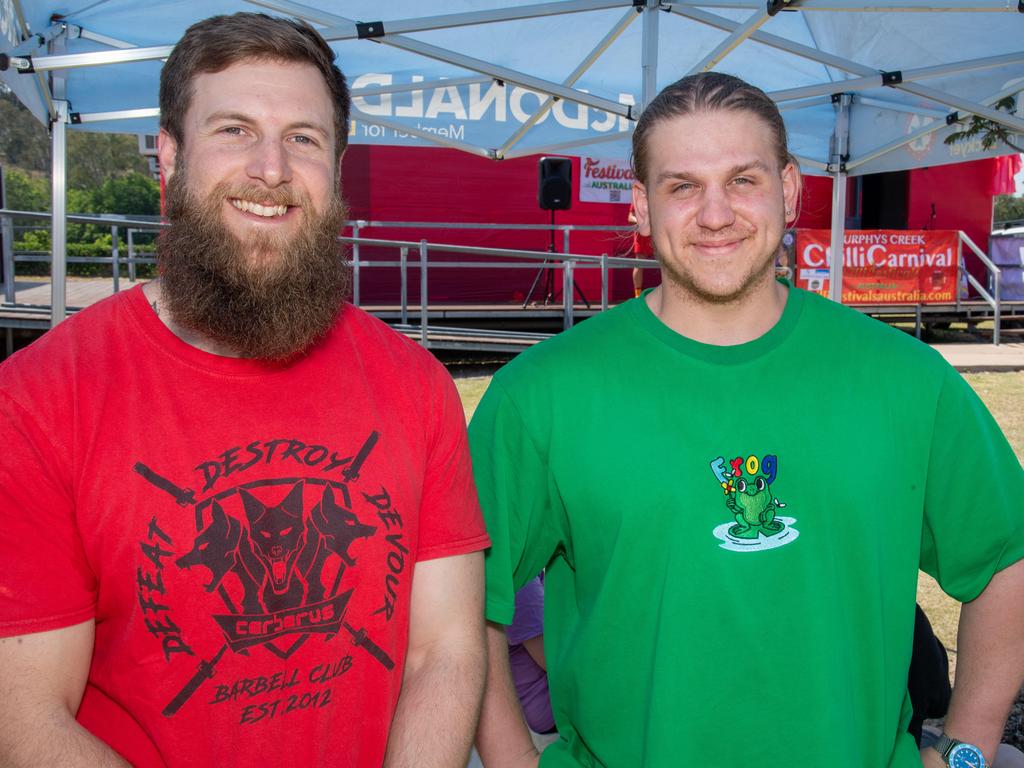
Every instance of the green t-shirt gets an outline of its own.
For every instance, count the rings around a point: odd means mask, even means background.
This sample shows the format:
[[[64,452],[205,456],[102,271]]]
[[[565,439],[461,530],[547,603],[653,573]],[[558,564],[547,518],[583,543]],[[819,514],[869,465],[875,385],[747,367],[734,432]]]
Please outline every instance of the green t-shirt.
[[[674,333],[655,317],[642,299],[628,302],[522,354],[496,375],[469,428],[476,481],[493,545],[487,556],[487,617],[505,625],[512,620],[515,589],[546,567],[545,647],[553,709],[561,739],[544,752],[542,766],[647,766],[920,768],[917,750],[906,729],[911,710],[907,689],[918,567],[935,576],[946,591],[961,601],[976,597],[995,572],[1024,557],[1024,515],[1016,494],[1024,485],[1022,468],[990,414],[962,378],[928,347],[875,320],[797,289],[790,289],[784,314],[768,334],[731,348],[700,344]]]

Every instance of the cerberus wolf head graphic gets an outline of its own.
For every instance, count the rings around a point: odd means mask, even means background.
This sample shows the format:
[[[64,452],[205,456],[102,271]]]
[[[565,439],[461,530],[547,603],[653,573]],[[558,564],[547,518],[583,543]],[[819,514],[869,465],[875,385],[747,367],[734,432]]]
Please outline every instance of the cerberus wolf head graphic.
[[[267,585],[274,595],[280,596],[288,593],[291,586],[296,561],[306,543],[306,522],[303,515],[303,483],[296,484],[279,504],[267,506],[245,489],[240,489],[239,493],[248,523],[249,540],[251,544],[250,551],[258,560],[266,577]]]
[[[210,569],[211,581],[205,585],[206,592],[212,592],[235,566],[237,562],[237,550],[242,534],[242,525],[237,519],[226,514],[223,508],[218,502],[214,500],[211,511],[211,521],[197,536],[190,551],[175,561],[179,567],[189,569],[196,564]]]
[[[204,566],[210,571],[211,580],[205,587],[207,591],[215,591],[229,573],[234,573],[243,584],[242,611],[251,615],[291,608],[325,598],[322,570],[332,555],[342,559],[339,568],[356,564],[349,547],[358,539],[372,536],[377,528],[361,522],[349,508],[347,492],[326,485],[318,502],[307,515],[303,508],[304,483],[298,480],[279,503],[272,504],[258,498],[246,488],[237,489],[246,525],[227,513],[216,500],[212,501],[210,523],[199,532],[190,551],[176,560],[178,567]]]

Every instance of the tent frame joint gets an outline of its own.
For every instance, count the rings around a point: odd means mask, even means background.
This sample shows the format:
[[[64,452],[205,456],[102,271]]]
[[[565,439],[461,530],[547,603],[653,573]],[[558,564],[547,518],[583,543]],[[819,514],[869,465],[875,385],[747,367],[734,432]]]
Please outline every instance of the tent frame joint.
[[[786,8],[787,5],[794,5],[796,0],[767,0],[766,5],[766,12],[769,17],[773,17]]]
[[[898,70],[892,71],[884,71],[881,73],[882,85],[892,87],[902,83],[903,81],[903,76],[902,71]]]
[[[54,125],[59,122],[65,124],[81,124],[81,118],[80,113],[71,111],[71,106],[70,102],[62,99],[60,108],[56,109],[54,114],[48,119],[48,129],[52,136]],[[56,105],[58,100],[54,100]]]
[[[31,55],[19,56],[11,56],[5,53],[0,53],[0,71],[6,71],[12,67],[20,74],[33,74],[35,71]]]
[[[357,39],[369,39],[382,37],[386,34],[383,21],[378,21],[374,22],[356,22]]]
[[[954,111],[945,116],[945,122],[947,126],[952,125],[959,122],[961,118],[959,111]]]

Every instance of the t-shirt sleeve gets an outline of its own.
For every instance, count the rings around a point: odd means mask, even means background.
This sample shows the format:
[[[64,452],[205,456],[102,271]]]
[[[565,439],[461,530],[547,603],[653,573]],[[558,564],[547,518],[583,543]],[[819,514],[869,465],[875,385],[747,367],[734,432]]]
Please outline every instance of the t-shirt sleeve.
[[[61,628],[85,621],[95,614],[96,580],[88,561],[76,526],[75,519],[69,455],[42,430],[30,413],[5,393],[0,394],[0,544],[0,636],[11,636]]]
[[[419,541],[417,560],[426,560],[468,553],[487,548],[489,541],[478,503],[469,451],[464,412],[454,382],[439,364],[436,368],[436,395],[439,399],[429,450],[421,500]]]
[[[496,377],[491,383],[476,411],[470,426],[470,440],[478,492],[492,545],[485,558],[487,588],[486,615],[489,620],[508,625],[513,621],[515,591],[540,572],[554,556],[561,554],[571,559],[566,544],[564,508],[547,460],[545,447],[539,447],[525,425],[516,405]]]
[[[971,601],[982,592],[994,574],[1024,557],[1024,509],[1019,500],[1020,489],[1024,487],[1024,470],[996,422],[978,396],[956,371],[949,369],[938,399],[928,468],[920,568],[934,577],[948,594],[963,602]]]

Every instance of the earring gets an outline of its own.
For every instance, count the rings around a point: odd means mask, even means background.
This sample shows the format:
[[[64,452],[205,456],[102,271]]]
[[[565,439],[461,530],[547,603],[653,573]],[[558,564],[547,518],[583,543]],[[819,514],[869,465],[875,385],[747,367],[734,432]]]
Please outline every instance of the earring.
[[[793,215],[793,211],[792,210],[787,208],[785,212],[785,214],[787,217],[791,217]]]

